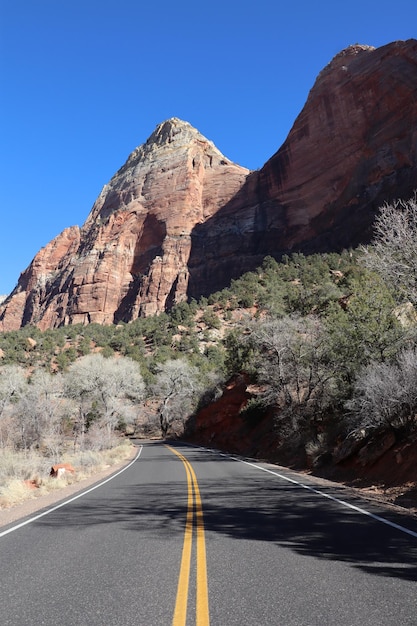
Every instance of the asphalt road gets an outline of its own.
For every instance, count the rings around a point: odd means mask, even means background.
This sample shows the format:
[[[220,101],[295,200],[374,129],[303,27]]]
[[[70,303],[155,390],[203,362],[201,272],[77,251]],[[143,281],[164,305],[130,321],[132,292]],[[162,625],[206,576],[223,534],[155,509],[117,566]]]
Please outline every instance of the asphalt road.
[[[270,465],[247,462],[211,451],[175,444],[170,448],[158,442],[138,447],[138,457],[129,467],[101,485],[74,499],[0,531],[0,626],[165,626],[360,626],[417,626],[417,519],[350,497],[343,490]]]

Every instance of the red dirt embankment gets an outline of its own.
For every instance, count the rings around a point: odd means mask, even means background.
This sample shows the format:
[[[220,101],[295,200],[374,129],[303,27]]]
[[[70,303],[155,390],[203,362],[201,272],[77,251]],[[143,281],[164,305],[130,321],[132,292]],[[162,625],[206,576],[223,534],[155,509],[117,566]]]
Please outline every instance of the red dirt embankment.
[[[378,440],[369,440],[358,450],[337,464],[331,456],[326,463],[317,468],[311,467],[305,452],[300,450],[298,454],[293,450],[290,455],[285,447],[280,445],[280,440],[275,428],[273,416],[270,412],[254,422],[245,418],[239,413],[251,396],[245,376],[236,376],[229,381],[219,399],[200,410],[194,418],[186,438],[188,441],[237,454],[280,464],[352,487],[360,489],[363,495],[405,508],[417,516],[417,438],[397,442],[392,433],[386,433]]]

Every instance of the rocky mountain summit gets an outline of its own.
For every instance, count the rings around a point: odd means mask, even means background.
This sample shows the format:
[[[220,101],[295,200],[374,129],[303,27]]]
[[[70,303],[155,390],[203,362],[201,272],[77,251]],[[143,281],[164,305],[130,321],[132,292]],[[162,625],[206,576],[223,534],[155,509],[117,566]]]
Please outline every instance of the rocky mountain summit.
[[[174,118],[159,125],[145,144],[134,150],[124,165],[103,188],[82,228],[68,228],[38,253],[27,270],[20,277],[18,285],[5,304],[0,317],[4,331],[31,323],[43,329],[57,327],[64,324],[89,323],[111,324],[157,313],[186,298],[189,273],[187,265],[190,254],[192,230],[196,224],[207,220],[230,200],[242,186],[249,170],[234,164],[220,153],[215,146],[188,123]]]
[[[398,41],[376,49],[358,44],[341,51],[320,73],[282,148],[255,173],[228,160],[213,144],[189,124],[174,117],[158,126],[146,143],[137,148],[101,192],[82,228],[74,226],[65,230],[39,252],[21,276],[15,289],[0,307],[0,329],[10,331],[31,323],[43,329],[69,324],[97,322],[106,325],[158,313],[187,298],[206,295],[227,285],[230,280],[259,265],[266,254],[279,258],[290,251],[315,252],[337,250],[368,241],[377,207],[397,197],[410,197],[417,186],[417,40]]]

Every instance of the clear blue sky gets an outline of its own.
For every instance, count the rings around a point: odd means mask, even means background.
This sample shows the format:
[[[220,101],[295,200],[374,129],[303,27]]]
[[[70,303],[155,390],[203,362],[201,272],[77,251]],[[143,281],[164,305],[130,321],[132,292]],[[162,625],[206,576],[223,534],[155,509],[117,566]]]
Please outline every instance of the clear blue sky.
[[[144,142],[157,124],[174,115],[191,123],[233,161],[253,169],[260,167],[282,145],[320,70],[341,50],[354,42],[378,47],[395,40],[417,37],[417,0],[315,0],[211,0],[207,2],[183,0],[0,0],[0,139],[1,143],[0,182],[1,223],[0,238],[0,294],[10,293],[36,253],[67,226],[83,224],[99,192],[136,146]]]

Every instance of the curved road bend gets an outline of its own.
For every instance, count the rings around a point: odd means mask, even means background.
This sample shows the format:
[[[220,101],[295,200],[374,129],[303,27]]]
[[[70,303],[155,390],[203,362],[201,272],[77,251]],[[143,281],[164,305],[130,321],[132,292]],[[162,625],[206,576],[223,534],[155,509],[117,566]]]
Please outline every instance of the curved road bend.
[[[177,444],[150,443],[138,447],[138,456],[126,469],[99,486],[20,524],[0,529],[1,584],[0,589],[0,623],[4,626],[189,626],[417,626],[417,519],[348,496],[338,487],[315,485],[314,480],[270,465],[246,462],[212,451]]]

